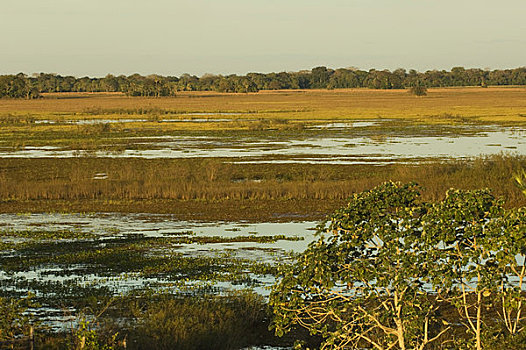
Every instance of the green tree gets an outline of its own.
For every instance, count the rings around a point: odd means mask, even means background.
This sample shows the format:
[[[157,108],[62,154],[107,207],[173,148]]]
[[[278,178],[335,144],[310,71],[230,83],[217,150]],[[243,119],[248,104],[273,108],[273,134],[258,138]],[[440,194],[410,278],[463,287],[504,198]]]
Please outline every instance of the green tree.
[[[318,227],[319,238],[291,265],[282,267],[280,279],[274,286],[269,300],[275,315],[274,326],[277,334],[281,335],[298,325],[325,339],[324,348],[423,349],[449,342],[456,348],[493,349],[495,341],[524,347],[526,321],[523,315],[526,247],[526,212],[524,208],[509,210],[487,190],[464,191],[450,190],[443,201],[435,203],[419,202],[416,186],[387,183],[374,189],[355,195],[347,206],[337,211]],[[445,315],[445,309],[456,311],[455,315]]]
[[[501,200],[497,200],[488,190],[465,191],[450,190],[443,201],[432,205],[424,219],[423,233],[434,241],[433,248],[428,251],[433,262],[431,272],[435,288],[451,289],[449,301],[457,308],[459,319],[472,336],[471,340],[474,348],[482,350],[486,311],[493,305],[500,286],[506,278],[506,274],[502,275],[502,270],[509,261],[505,249],[514,226],[506,219],[507,215]],[[499,255],[504,265],[499,264]]]
[[[313,334],[320,335],[325,338],[324,348],[342,349],[346,348],[405,349],[424,349],[429,343],[439,340],[448,329],[437,323],[435,317],[437,306],[431,302],[423,288],[424,283],[428,280],[429,272],[426,267],[430,266],[424,239],[420,239],[422,234],[422,219],[426,208],[417,202],[418,193],[414,184],[406,185],[387,183],[372,190],[354,196],[348,206],[337,211],[318,228],[319,239],[311,245],[292,267],[284,267],[282,278],[274,287],[270,299],[275,315],[274,325],[278,336],[298,325],[307,328]]]
[[[427,94],[427,89],[425,86],[418,84],[413,86],[409,89],[409,91],[412,95],[419,96],[426,96]]]
[[[310,84],[311,88],[318,89],[322,89],[327,88],[330,78],[333,72],[334,71],[330,70],[323,66],[319,67],[317,67],[312,69],[310,79]]]
[[[524,303],[524,291],[526,275],[526,229],[525,225],[526,219],[526,211],[524,208],[509,210],[501,219],[506,222],[507,231],[505,235],[499,235],[497,244],[500,248],[495,257],[500,267],[500,283],[496,295],[499,299],[501,306],[497,313],[500,321],[502,335],[498,337],[500,341],[509,339],[512,341],[519,339],[525,336],[526,319],[524,313],[523,307]]]

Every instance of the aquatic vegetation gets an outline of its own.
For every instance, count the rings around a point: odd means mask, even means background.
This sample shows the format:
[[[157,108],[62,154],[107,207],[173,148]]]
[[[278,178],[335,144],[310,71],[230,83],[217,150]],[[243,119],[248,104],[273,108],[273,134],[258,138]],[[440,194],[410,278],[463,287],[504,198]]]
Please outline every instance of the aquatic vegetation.
[[[46,230],[26,230],[22,231],[6,230],[0,230],[0,238],[23,238],[35,240],[53,240],[76,239],[92,239],[98,237],[92,233],[80,231],[62,230],[56,230],[52,231]]]
[[[130,348],[142,348],[153,342],[160,348],[169,348],[175,344],[180,348],[193,348],[197,344],[209,344],[215,338],[218,348],[231,348],[232,344],[251,344],[256,333],[265,339],[274,337],[267,331],[268,315],[263,298],[252,293],[232,293],[228,290],[243,288],[257,288],[267,284],[269,279],[276,272],[273,264],[238,256],[235,251],[213,250],[213,244],[265,244],[281,241],[298,241],[304,237],[282,235],[261,235],[252,231],[250,235],[218,236],[201,236],[190,230],[171,235],[145,236],[141,234],[123,234],[118,230],[107,229],[103,232],[36,230],[3,230],[3,238],[19,237],[24,239],[23,244],[15,244],[1,251],[0,278],[0,297],[13,301],[28,291],[36,293],[33,299],[42,305],[32,309],[45,319],[56,319],[59,324],[65,325],[68,320],[51,310],[66,308],[75,316],[73,330],[64,333],[63,325],[48,333],[38,330],[39,344],[47,344],[48,348],[65,348],[82,344],[91,348],[120,349],[127,340]],[[186,251],[178,252],[181,245],[197,246],[208,245],[205,253],[192,254]],[[106,303],[112,304],[101,314],[98,310]],[[250,332],[246,332],[246,324],[255,325]],[[125,328],[119,320],[123,317],[127,319]],[[228,294],[219,298],[215,293]],[[194,320],[201,326],[195,327]]]
[[[138,326],[129,333],[129,339],[138,348],[148,348],[153,346],[157,349],[190,349],[203,348],[228,349],[239,348],[249,345],[255,345],[266,338],[272,338],[267,328],[269,317],[264,299],[256,294],[246,292],[225,295],[220,297],[205,295],[198,297],[178,298],[168,295],[159,295],[149,299],[136,302],[134,306],[134,315],[138,322]]]
[[[31,294],[27,294],[19,299],[0,297],[0,346],[6,345],[19,339],[20,337],[27,336],[32,332],[32,326],[35,326],[39,323],[34,321],[32,315],[28,313],[28,308],[38,306],[33,302]]]
[[[36,340],[39,348],[54,349],[70,349],[82,343],[90,349],[175,349],[236,349],[248,346],[271,345],[289,348],[293,343],[292,337],[278,340],[268,329],[270,315],[265,300],[260,296],[248,290],[217,295],[206,293],[195,295],[176,296],[166,293],[139,292],[101,301],[72,316],[73,324],[67,329],[53,333],[41,331],[37,332]],[[315,344],[306,333],[296,332],[293,336]]]

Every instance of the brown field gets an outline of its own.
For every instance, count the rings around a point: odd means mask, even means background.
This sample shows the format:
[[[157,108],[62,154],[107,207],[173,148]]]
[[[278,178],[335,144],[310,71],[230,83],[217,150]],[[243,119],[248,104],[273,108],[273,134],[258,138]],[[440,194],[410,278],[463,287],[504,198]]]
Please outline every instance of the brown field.
[[[238,94],[228,94],[213,92],[181,92],[175,97],[155,98],[128,97],[118,93],[68,93],[46,94],[42,100],[0,100],[0,116],[8,114],[31,114],[37,117],[48,118],[50,114],[79,118],[89,114],[91,118],[102,118],[110,113],[116,118],[138,114],[140,110],[162,111],[174,115],[195,112],[237,112],[243,116],[256,114],[258,118],[274,118],[324,120],[376,118],[405,118],[435,123],[445,123],[466,121],[503,122],[526,122],[526,87],[493,87],[487,88],[470,87],[466,88],[439,88],[429,89],[427,97],[414,97],[405,90],[375,90],[367,89],[262,91],[258,93]]]

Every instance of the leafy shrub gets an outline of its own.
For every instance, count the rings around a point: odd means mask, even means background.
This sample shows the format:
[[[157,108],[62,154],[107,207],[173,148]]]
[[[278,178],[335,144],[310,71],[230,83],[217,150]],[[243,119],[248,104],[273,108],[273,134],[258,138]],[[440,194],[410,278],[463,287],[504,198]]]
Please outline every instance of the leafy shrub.
[[[29,335],[31,324],[31,316],[27,312],[28,308],[34,306],[31,294],[26,297],[18,299],[0,297],[0,342],[11,341]]]

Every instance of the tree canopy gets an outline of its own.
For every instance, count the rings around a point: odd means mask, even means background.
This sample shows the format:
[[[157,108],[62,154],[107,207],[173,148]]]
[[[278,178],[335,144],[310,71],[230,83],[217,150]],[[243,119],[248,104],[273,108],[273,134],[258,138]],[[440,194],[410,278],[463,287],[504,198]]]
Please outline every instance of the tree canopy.
[[[273,288],[270,299],[275,315],[274,326],[277,334],[281,335],[296,327],[303,327],[325,339],[323,348],[340,349],[348,348],[403,349],[460,348],[493,348],[494,342],[512,344],[524,340],[523,293],[523,281],[525,277],[524,259],[526,255],[526,212],[524,208],[509,210],[487,190],[469,191],[450,190],[443,201],[436,203],[421,202],[416,184],[404,185],[390,182],[368,191],[355,195],[347,206],[338,210],[318,226],[318,239],[289,266],[282,266],[281,277]]]

